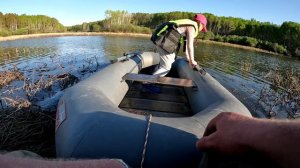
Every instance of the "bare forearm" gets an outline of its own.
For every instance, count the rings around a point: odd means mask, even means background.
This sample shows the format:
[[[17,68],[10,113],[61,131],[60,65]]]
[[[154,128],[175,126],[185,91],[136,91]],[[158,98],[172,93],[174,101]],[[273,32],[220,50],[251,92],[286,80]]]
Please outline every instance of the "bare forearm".
[[[193,43],[194,39],[193,38],[192,33],[189,33],[187,39],[187,53],[188,51],[189,60],[192,64],[194,60],[194,48]]]
[[[300,161],[298,158],[300,155],[300,123],[293,121],[272,120],[262,119],[257,119],[240,115],[232,112],[227,112],[225,113],[221,113],[210,121],[202,138],[197,143],[197,147],[201,150],[211,150],[227,154],[243,154],[249,152],[259,152],[270,158],[284,167],[300,167]]]
[[[185,54],[187,60],[190,61],[190,58],[188,49],[188,45],[185,45],[185,51],[186,49]]]
[[[194,50],[193,43],[189,42],[191,44],[187,44],[187,50],[189,58],[188,58],[191,63],[193,63],[194,59]]]
[[[193,65],[197,64],[194,59],[194,45],[193,47],[194,43],[193,45],[194,41],[194,28],[192,27],[188,27],[187,30],[188,28],[187,33],[187,40],[186,51],[188,54],[187,53],[188,59],[191,65]]]
[[[125,166],[118,160],[113,159],[83,160],[66,160],[68,161],[60,160],[46,160],[38,159],[24,158],[8,156],[4,155],[0,155],[0,163],[1,167],[12,168],[16,168],[20,167],[25,168],[42,168],[40,167],[47,168],[67,168],[65,167],[72,168],[122,168]]]
[[[298,158],[300,155],[300,123],[293,121],[275,121],[259,120],[259,119],[254,122],[258,122],[255,127],[257,128],[253,129],[253,133],[252,136],[250,133],[249,137],[253,137],[253,139],[249,138],[247,144],[253,144],[255,149],[256,150],[261,152],[275,161],[277,161],[281,166],[286,167],[300,167],[300,161]]]

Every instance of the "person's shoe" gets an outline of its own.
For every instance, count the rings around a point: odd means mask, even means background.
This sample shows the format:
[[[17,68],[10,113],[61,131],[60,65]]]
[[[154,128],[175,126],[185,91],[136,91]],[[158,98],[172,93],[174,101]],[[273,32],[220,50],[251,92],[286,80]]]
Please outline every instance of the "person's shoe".
[[[142,84],[142,87],[146,89],[148,91],[155,93],[161,93],[161,89],[157,86],[156,86],[153,84]]]

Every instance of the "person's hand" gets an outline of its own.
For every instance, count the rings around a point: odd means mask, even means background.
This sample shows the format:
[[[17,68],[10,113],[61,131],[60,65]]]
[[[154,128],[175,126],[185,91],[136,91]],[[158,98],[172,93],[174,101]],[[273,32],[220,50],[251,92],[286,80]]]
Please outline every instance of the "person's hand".
[[[193,67],[197,66],[197,62],[193,60],[191,61],[190,59],[189,63],[192,68],[195,68]]]
[[[240,154],[250,150],[250,148],[247,144],[248,136],[252,136],[250,132],[252,123],[256,121],[252,118],[233,113],[225,112],[227,113],[222,113],[217,116],[210,121],[205,131],[203,138],[199,139],[196,144],[199,150],[208,150],[217,151],[226,154]]]

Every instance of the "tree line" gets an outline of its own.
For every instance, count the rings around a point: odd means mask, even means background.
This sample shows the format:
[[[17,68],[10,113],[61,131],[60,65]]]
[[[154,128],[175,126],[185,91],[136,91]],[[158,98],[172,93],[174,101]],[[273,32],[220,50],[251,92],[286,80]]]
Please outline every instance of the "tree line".
[[[285,22],[280,25],[273,24],[268,22],[259,22],[253,19],[247,20],[239,18],[227,17],[218,17],[211,14],[206,13],[208,21],[208,30],[212,33],[208,33],[206,38],[218,41],[226,41],[226,37],[227,38],[235,43],[239,42],[245,45],[261,48],[284,54],[287,54],[300,57],[300,24],[293,22]]]
[[[49,16],[41,15],[19,15],[11,13],[4,14],[0,11],[0,36],[21,35],[25,34],[42,33],[60,32],[64,32],[66,29],[57,19],[48,17]]]
[[[163,13],[128,13],[127,11],[117,10],[107,10],[105,13],[105,19],[97,21],[66,27],[59,23],[57,19],[42,15],[18,15],[10,13],[6,14],[0,13],[0,36],[4,36],[24,34],[57,32],[69,31],[76,32],[118,32],[141,33],[151,34],[156,27],[162,23],[171,20],[186,18],[193,19],[195,13],[189,12],[179,12],[179,11]],[[300,57],[300,24],[293,22],[285,22],[280,25],[273,24],[268,22],[260,22],[253,19],[247,20],[241,18],[229,17],[221,17],[208,13],[204,13],[208,21],[207,25],[208,33],[199,33],[198,38],[203,39],[244,45],[264,49],[282,54]]]
[[[199,34],[198,38],[217,41],[244,45],[264,49],[282,54],[300,57],[300,24],[293,22],[285,22],[280,25],[273,24],[269,22],[260,22],[253,19],[247,20],[241,18],[229,17],[221,17],[208,13],[204,13],[208,21],[207,26],[208,32]],[[116,32],[150,33],[160,24],[167,21],[186,18],[193,19],[195,13],[189,12],[181,12],[155,13],[151,14],[147,13],[129,13],[126,11],[118,11],[107,10],[105,13],[105,19],[97,22],[84,23],[81,25],[77,25],[68,27],[68,31],[84,31],[99,32],[103,31]]]
[[[136,15],[134,14],[128,13],[127,11],[123,11],[117,10],[118,11],[107,10],[105,13],[105,19],[103,20],[98,21],[94,22],[84,23],[80,25],[76,25],[68,27],[67,28],[68,31],[72,31],[79,32],[83,31],[84,32],[116,32],[135,33],[142,33],[149,34],[153,31],[148,27],[139,25],[135,23],[133,23],[135,19],[136,18],[132,18]]]

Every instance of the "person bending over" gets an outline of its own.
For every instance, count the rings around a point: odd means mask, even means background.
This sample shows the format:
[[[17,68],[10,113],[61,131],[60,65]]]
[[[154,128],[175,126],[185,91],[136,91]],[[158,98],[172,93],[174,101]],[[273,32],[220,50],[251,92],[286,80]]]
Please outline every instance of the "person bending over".
[[[196,14],[193,20],[187,19],[183,19],[166,22],[162,24],[156,29],[152,35],[151,40],[157,47],[158,52],[160,56],[160,62],[156,70],[152,75],[157,75],[162,77],[166,75],[170,70],[172,64],[175,60],[176,55],[180,48],[181,43],[185,45],[183,46],[187,60],[188,60],[190,65],[193,67],[197,65],[197,63],[194,59],[194,38],[196,38],[199,32],[199,31],[206,32],[207,30],[206,26],[207,20],[205,16],[201,14]]]

